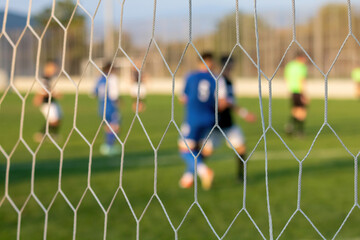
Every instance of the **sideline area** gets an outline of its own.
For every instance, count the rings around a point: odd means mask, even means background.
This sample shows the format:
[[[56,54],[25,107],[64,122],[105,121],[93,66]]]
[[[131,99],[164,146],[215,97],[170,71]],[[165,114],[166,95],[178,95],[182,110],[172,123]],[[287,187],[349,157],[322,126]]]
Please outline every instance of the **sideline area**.
[[[354,98],[355,90],[354,83],[349,79],[329,79],[328,88],[329,98],[346,99]],[[235,91],[238,96],[249,97],[257,96],[259,92],[258,81],[256,78],[237,78],[235,82]],[[149,78],[146,83],[147,92],[150,94],[171,94],[172,90],[171,78]],[[306,88],[309,96],[313,98],[324,98],[325,90],[325,86],[324,79],[308,79]],[[57,83],[56,88],[63,93],[74,93],[76,90],[76,84],[80,82],[80,77],[77,76],[72,79],[74,83],[62,76]],[[280,98],[287,97],[288,93],[286,88],[286,84],[284,80],[274,78],[272,86],[272,96]],[[27,77],[19,77],[15,79],[14,84],[20,92],[25,92],[29,90],[33,83],[33,78]],[[86,77],[82,79],[78,89],[79,93],[91,93],[97,77]],[[119,86],[121,92],[130,92],[130,79],[121,78]],[[269,86],[268,81],[263,78],[262,81],[262,93],[265,97],[269,95]],[[183,78],[176,78],[175,91],[177,94],[181,91],[183,84]],[[4,91],[7,87],[7,83],[4,77],[0,75],[0,92]],[[31,91],[35,91],[40,85],[36,83]]]

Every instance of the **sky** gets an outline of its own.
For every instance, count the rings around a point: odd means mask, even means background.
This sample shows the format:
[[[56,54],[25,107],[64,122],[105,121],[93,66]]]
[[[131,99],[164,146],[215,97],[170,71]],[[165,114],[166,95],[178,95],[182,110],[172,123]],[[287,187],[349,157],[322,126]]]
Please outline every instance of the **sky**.
[[[226,0],[220,1],[216,0],[191,0],[195,11],[202,11],[206,9],[218,10],[219,13],[230,10],[235,6],[235,0]],[[184,10],[187,11],[188,7],[188,0],[157,0],[159,8],[167,11],[162,11],[161,16],[172,16],[181,14]],[[142,18],[147,15],[147,10],[153,8],[153,0],[126,0],[125,5],[129,6],[130,12],[133,18]],[[335,2],[340,3],[346,3],[346,0],[296,0],[297,7],[305,7],[310,11],[314,10],[327,3],[331,3]],[[274,1],[266,0],[257,0],[259,8],[270,10],[281,9],[291,4],[291,0],[278,0]],[[14,11],[26,14],[28,10],[29,0],[10,0],[10,9]],[[52,4],[53,0],[33,0],[32,8],[33,8],[34,13]],[[245,11],[253,11],[253,0],[239,0],[239,9]],[[93,9],[99,1],[97,0],[79,0],[87,9]],[[0,9],[3,9],[6,4],[7,0],[0,0]],[[123,2],[120,0],[106,0],[111,1],[115,4]],[[359,3],[359,0],[352,0],[353,4]],[[137,7],[140,3],[142,7]],[[165,4],[169,2],[172,4]]]
[[[189,0],[157,0],[157,33],[164,41],[181,40],[187,37],[188,32],[189,4]],[[205,34],[214,30],[219,19],[226,15],[234,12],[235,8],[235,0],[192,0],[193,26],[194,35],[200,35]],[[150,35],[152,28],[152,21],[154,6],[154,1],[150,0],[126,0],[124,6],[124,30],[132,36],[138,44],[141,44],[141,35]],[[259,16],[276,26],[285,26],[290,25],[292,19],[291,14],[292,8],[291,4],[292,0],[257,0],[257,3]],[[304,22],[316,13],[321,6],[331,3],[347,3],[347,0],[296,0],[296,7],[297,19],[299,23]],[[105,1],[103,0],[94,21],[96,30],[101,37],[104,28],[104,19],[106,15],[113,20],[114,25],[119,25],[121,10],[121,0],[105,0],[113,4],[111,8],[113,9],[112,15],[105,12],[104,7]],[[9,0],[9,10],[18,13],[26,15],[29,8],[29,0]],[[32,15],[51,5],[54,0],[32,0]],[[246,13],[252,13],[254,10],[254,0],[239,0],[239,10]],[[88,11],[90,15],[94,14],[96,8],[99,0],[79,0]],[[0,0],[0,11],[4,10],[7,0]],[[360,5],[360,0],[352,0],[354,5]],[[89,16],[89,23],[91,18]]]

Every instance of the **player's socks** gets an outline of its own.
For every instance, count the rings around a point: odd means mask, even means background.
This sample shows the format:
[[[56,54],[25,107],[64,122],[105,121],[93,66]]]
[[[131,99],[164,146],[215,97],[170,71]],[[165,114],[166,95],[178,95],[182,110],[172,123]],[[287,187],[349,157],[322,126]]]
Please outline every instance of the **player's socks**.
[[[200,154],[197,159],[197,171],[200,178],[203,189],[208,190],[211,188],[214,176],[214,174],[212,170],[204,164],[203,160],[203,156]],[[186,173],[189,173],[194,174],[195,170],[195,163],[193,155],[189,152],[181,152],[181,156],[186,163],[187,167],[186,169]],[[183,177],[180,181],[180,185],[183,185],[182,187],[186,189],[185,184],[183,184]],[[194,151],[194,155],[196,156],[199,152],[198,151]]]
[[[49,133],[52,135],[57,135],[59,130],[59,126],[58,125],[54,126],[49,125]]]
[[[194,176],[195,168],[194,159],[193,155],[189,152],[180,152],[180,154],[182,158],[186,164],[186,170],[179,182],[180,187],[183,188],[190,188],[193,184],[194,180]]]
[[[181,152],[181,156],[182,158],[185,162],[187,167],[186,168],[186,172],[188,172],[194,174],[195,170],[195,163],[193,155],[189,152]],[[201,154],[198,158],[198,164],[201,163],[202,163],[202,159]],[[195,151],[194,150],[194,155],[195,155],[199,152]]]
[[[114,134],[112,133],[114,132],[108,131],[110,132],[106,132],[105,135],[105,141],[108,146],[112,146],[115,142],[116,138]]]
[[[292,116],[291,116],[288,122],[285,126],[285,130],[286,134],[290,135],[293,134],[296,123],[296,118]]]
[[[305,121],[299,121],[298,124],[298,131],[302,136],[304,133],[304,127]]]
[[[239,181],[243,181],[244,179],[244,163],[236,154],[236,158],[238,163],[238,171],[237,176]],[[246,158],[246,154],[243,154],[239,156],[242,158],[245,162]]]
[[[195,170],[195,163],[193,155],[189,152],[181,152],[181,156],[183,160],[184,160],[187,166],[186,172],[189,172],[194,174]],[[203,157],[201,153],[197,158],[198,169],[199,171],[199,166],[204,165],[206,166],[203,161]],[[196,150],[193,153],[195,156],[200,152]]]
[[[40,131],[39,132],[43,134],[45,134],[46,130],[46,123],[44,123]]]
[[[294,129],[299,136],[305,135],[304,134],[304,122],[305,121],[301,120],[295,118],[295,129]]]

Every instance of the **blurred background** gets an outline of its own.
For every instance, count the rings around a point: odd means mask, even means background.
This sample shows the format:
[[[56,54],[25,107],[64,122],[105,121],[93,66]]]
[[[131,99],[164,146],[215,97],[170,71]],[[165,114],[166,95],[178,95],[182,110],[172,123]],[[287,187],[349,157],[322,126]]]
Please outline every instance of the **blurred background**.
[[[89,59],[89,48],[91,43],[91,59],[100,65],[104,59],[112,59],[119,44],[119,36],[121,36],[121,49],[140,64],[150,43],[153,19],[153,3],[137,0],[124,2],[124,14],[121,26],[121,2],[113,0],[105,1],[98,6],[97,1],[80,1],[84,8],[77,7],[74,13],[76,3],[71,0],[56,1],[55,15],[59,22],[53,20],[49,23],[52,1],[42,0],[32,4],[31,9],[28,1],[10,1],[7,18],[6,31],[14,45],[26,26],[28,9],[31,15],[29,24],[38,35],[42,36],[40,65],[48,58],[55,59],[60,62],[65,56],[65,70],[75,78],[80,76],[86,72],[87,76],[95,73],[84,71]],[[346,1],[319,1],[315,3],[306,0],[296,4],[296,32],[298,41],[321,70],[327,73],[348,33],[348,11]],[[232,0],[221,4],[200,0],[193,3],[192,40],[199,51],[211,50],[219,57],[230,52],[236,43],[236,26],[235,5]],[[292,11],[290,1],[281,0],[274,4],[258,0],[258,26],[260,41],[261,70],[271,78],[292,39]],[[175,2],[171,4],[159,0],[157,7],[154,36],[170,69],[175,70],[189,38],[189,22],[188,3]],[[256,62],[255,32],[252,1],[242,1],[239,5],[238,25],[239,29],[239,42],[249,56],[235,52],[239,65],[236,69],[236,78],[257,78],[257,72],[249,58]],[[28,82],[34,74],[39,41],[28,29],[22,37],[17,50],[14,80]],[[356,42],[351,39],[345,46],[335,68],[330,77],[347,79],[352,69],[360,64],[359,53]],[[170,77],[167,68],[163,63],[161,56],[150,51],[150,55],[144,70],[151,78],[163,80]],[[9,79],[13,49],[10,43],[3,37],[0,42],[2,57],[0,61],[1,76],[1,86],[4,87]],[[352,1],[352,28],[355,36],[359,36],[360,28],[359,7],[356,1]],[[131,63],[122,54],[118,54],[116,62],[122,66],[122,83],[129,78]],[[195,55],[185,55],[182,64],[187,67],[178,71],[177,75],[183,77],[185,69],[191,69],[197,59]],[[312,65],[309,70],[309,78],[322,78],[321,73]],[[2,1],[0,13],[0,26],[3,22],[5,1]],[[285,62],[293,58],[295,50],[285,56]],[[67,28],[66,44],[64,45],[64,28]],[[279,74],[281,76],[285,65],[280,65]],[[72,22],[68,21],[74,12]],[[44,28],[49,22],[47,30],[45,33]],[[63,56],[63,47],[67,48]],[[143,6],[140,10],[139,5]]]
[[[270,234],[280,239],[360,239],[359,180],[360,101],[355,97],[356,85],[351,78],[352,70],[360,65],[360,0],[352,0],[350,9],[347,0],[296,0],[294,33],[292,0],[257,0],[260,65],[263,74],[259,85],[258,76],[253,0],[241,0],[238,5],[239,13],[236,18],[236,1],[192,0],[192,22],[189,21],[189,1],[161,0],[154,1],[144,0],[0,0],[0,239],[54,239],[157,239],[173,239],[176,231],[179,239],[218,239],[225,234],[223,239],[271,239]],[[177,184],[185,168],[177,149],[179,133],[175,125],[180,126],[183,119],[183,106],[172,96],[173,80],[175,93],[181,93],[185,75],[196,68],[199,57],[193,46],[200,52],[212,51],[217,59],[232,52],[235,63],[233,75],[237,102],[258,116],[257,123],[249,124],[236,115],[233,120],[243,129],[247,142],[248,156],[246,185],[235,181],[234,152],[224,144],[206,161],[215,171],[215,183],[210,191],[198,190],[198,199],[203,211],[194,204],[194,189],[180,189]],[[103,156],[98,150],[104,139],[103,130],[105,124],[98,115],[98,103],[92,94],[96,82],[101,75],[100,70],[107,61],[113,61],[118,70],[120,101],[119,107],[122,118],[117,144],[121,152],[115,156]],[[307,61],[309,74],[306,84],[306,92],[310,99],[305,134],[302,138],[285,135],[284,126],[290,116],[289,95],[283,75],[285,65],[294,58],[301,45],[313,62]],[[58,63],[59,71],[52,84],[53,91],[59,94],[58,102],[63,112],[62,124],[57,138],[44,137],[41,142],[34,140],[34,136],[46,120],[33,102],[36,93],[43,87],[40,82],[45,64],[49,59]],[[134,100],[130,95],[135,66],[141,71],[148,94],[145,101],[146,109],[136,114],[132,108]],[[272,214],[272,226],[269,222],[269,208]],[[215,73],[219,73],[222,67],[219,62]],[[348,35],[350,19],[352,35]],[[186,49],[190,37],[193,44]],[[267,132],[263,132],[262,119]],[[295,33],[297,42],[292,42]],[[326,90],[329,94],[325,102]],[[328,81],[325,86],[325,73]],[[262,94],[259,99],[259,86]]]

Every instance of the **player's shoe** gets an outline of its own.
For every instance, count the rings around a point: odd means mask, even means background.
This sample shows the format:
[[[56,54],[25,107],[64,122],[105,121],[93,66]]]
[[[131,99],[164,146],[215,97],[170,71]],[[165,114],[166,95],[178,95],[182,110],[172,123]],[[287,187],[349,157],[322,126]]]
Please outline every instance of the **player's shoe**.
[[[100,148],[100,154],[104,155],[105,156],[109,156],[110,154],[111,148],[112,147],[107,144],[105,143],[101,145]]]
[[[116,145],[111,146],[105,143],[100,146],[100,153],[105,156],[110,156],[119,155],[121,153],[121,149],[120,146]]]
[[[289,136],[291,136],[294,132],[294,125],[291,123],[287,123],[286,125],[285,123],[284,129],[285,133]]]
[[[239,167],[237,176],[237,180],[239,183],[243,183],[244,181],[244,166],[242,162],[241,163],[239,162]],[[242,160],[238,160],[240,161]]]
[[[199,167],[199,176],[201,181],[202,187],[205,190],[209,190],[211,188],[213,181],[214,177],[214,173],[213,170],[205,166],[200,168],[200,165]]]
[[[300,139],[304,139],[306,137],[304,132],[303,131],[300,131],[296,132],[296,138]]]
[[[179,182],[179,186],[182,188],[187,189],[192,187],[194,180],[193,174],[189,173],[184,173]]]
[[[37,143],[40,143],[42,140],[44,136],[44,134],[40,132],[36,132],[33,136],[33,140]]]
[[[110,147],[109,155],[111,156],[118,155],[121,153],[121,149],[119,145],[114,145]]]

